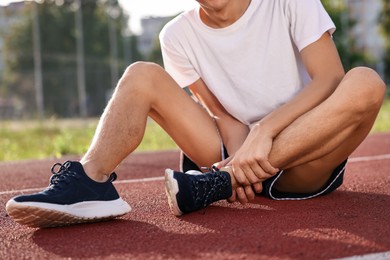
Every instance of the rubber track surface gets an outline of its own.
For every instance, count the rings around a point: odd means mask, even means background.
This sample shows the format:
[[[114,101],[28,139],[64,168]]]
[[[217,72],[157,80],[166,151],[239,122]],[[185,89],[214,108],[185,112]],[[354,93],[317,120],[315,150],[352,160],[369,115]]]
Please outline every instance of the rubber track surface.
[[[123,199],[129,202],[133,209],[131,213],[113,221],[76,225],[68,227],[40,229],[24,227],[13,222],[5,213],[5,204],[11,197],[22,193],[24,189],[33,189],[47,186],[51,165],[59,160],[54,159],[0,163],[0,259],[78,259],[82,258],[105,259],[183,259],[196,258],[219,259],[330,259],[390,251],[390,150],[390,134],[371,135],[357,150],[348,165],[344,184],[342,188],[328,196],[304,201],[274,201],[260,197],[245,206],[236,203],[232,204],[223,201],[216,203],[202,211],[186,215],[179,218],[173,216],[169,210],[164,191],[163,172],[166,167],[178,169],[179,151],[172,151],[153,153],[136,153],[127,158],[117,169],[119,179],[115,184]],[[58,161],[78,158],[68,157]]]

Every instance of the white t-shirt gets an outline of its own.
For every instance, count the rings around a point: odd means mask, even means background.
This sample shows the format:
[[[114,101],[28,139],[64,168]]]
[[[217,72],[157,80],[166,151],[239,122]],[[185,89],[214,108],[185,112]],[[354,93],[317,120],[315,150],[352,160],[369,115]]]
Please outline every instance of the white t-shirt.
[[[181,14],[168,23],[160,33],[160,39],[165,69],[176,81],[182,87],[186,87],[201,78],[211,91],[230,114],[242,122],[248,125],[259,120],[276,108],[294,97],[310,80],[309,76],[302,62],[299,51],[317,40],[327,31],[331,34],[335,31],[335,26],[319,0],[252,0],[246,12],[233,24],[225,28],[217,29],[209,27],[202,22],[199,15],[199,7]]]

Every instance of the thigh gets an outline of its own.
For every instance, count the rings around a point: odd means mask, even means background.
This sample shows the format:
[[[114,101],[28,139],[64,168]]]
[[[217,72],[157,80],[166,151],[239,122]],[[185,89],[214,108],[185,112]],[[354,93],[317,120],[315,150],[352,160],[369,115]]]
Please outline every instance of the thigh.
[[[182,89],[176,83],[163,69],[156,68],[154,73],[158,73],[152,77],[159,80],[155,83],[156,89],[156,94],[151,103],[150,117],[154,119],[170,136],[185,154],[198,165],[203,166],[210,166],[214,163],[221,160],[220,145],[221,140],[214,121],[207,111],[202,108],[199,104]]]
[[[359,126],[359,127],[355,129],[347,136],[342,136],[343,139],[338,147],[329,153],[315,160],[287,169],[276,184],[275,188],[281,191],[296,192],[315,192],[320,189],[326,183],[336,167],[337,167],[350,156],[351,153],[359,146],[369,133],[376,117],[370,117]]]
[[[375,87],[359,86],[363,80],[354,74],[350,74],[348,78],[341,83],[339,87],[331,97],[323,103],[298,120],[298,124],[306,124],[308,130],[313,129],[310,125],[314,124],[321,125],[321,120],[316,120],[316,118],[326,118],[333,123],[331,127],[326,127],[327,131],[317,138],[316,143],[317,148],[310,151],[310,155],[303,153],[300,157],[296,158],[297,163],[285,168],[283,175],[279,178],[275,186],[276,189],[285,192],[291,192],[302,193],[315,192],[320,189],[328,180],[336,167],[349,157],[352,152],[359,146],[369,133],[374,123],[382,102],[384,90],[370,81]],[[354,115],[346,112],[354,110],[354,104],[361,107],[355,110]],[[375,102],[365,100],[365,96],[374,97]],[[312,157],[311,160],[299,162],[300,158],[306,158]],[[303,136],[300,142],[306,142]],[[352,105],[344,105],[349,101]],[[339,120],[332,121],[333,119],[339,117]],[[290,127],[295,127],[294,122]],[[356,118],[350,121],[350,117]]]

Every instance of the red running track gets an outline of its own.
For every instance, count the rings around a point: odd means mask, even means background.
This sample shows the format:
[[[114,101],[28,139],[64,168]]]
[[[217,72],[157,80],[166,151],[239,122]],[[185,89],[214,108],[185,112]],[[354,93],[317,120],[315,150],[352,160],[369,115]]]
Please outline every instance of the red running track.
[[[133,212],[114,221],[50,229],[37,229],[25,227],[14,223],[6,214],[4,204],[13,196],[47,186],[51,165],[58,160],[51,159],[35,161],[0,163],[0,259],[77,259],[82,258],[105,259],[177,259],[188,258],[235,259],[330,259],[377,253],[390,257],[390,133],[372,135],[357,149],[347,167],[344,185],[337,191],[327,196],[304,201],[274,201],[259,197],[247,205],[229,204],[223,201],[216,203],[204,210],[177,218],[170,213],[166,200],[162,178],[164,169],[168,167],[178,169],[178,151],[151,153],[136,153],[126,159],[117,171],[119,178],[115,184],[122,197],[131,204]],[[78,158],[67,157],[60,161]]]

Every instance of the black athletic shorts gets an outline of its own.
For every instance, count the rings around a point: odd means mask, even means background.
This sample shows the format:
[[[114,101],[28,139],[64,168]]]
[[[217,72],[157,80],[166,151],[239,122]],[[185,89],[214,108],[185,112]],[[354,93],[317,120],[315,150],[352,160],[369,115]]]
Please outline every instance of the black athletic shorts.
[[[277,180],[283,173],[283,171],[278,172],[277,174],[270,178],[266,180],[262,183],[263,187],[262,195],[275,200],[300,200],[313,198],[322,195],[328,194],[332,192],[342,185],[347,160],[346,160],[336,167],[326,184],[322,188],[315,192],[311,193],[293,193],[281,192],[276,189],[274,185]],[[200,171],[200,168],[183,153],[181,153],[180,164],[180,169],[183,173],[189,170],[196,170]],[[228,156],[226,149],[223,149],[223,158],[227,158]]]

